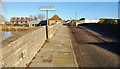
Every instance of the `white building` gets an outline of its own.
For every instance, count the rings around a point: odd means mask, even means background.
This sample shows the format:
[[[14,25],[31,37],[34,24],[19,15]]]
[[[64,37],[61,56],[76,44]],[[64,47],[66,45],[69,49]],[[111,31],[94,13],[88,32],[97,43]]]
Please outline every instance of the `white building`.
[[[85,23],[97,23],[101,20],[94,19],[85,19]]]
[[[75,24],[75,26],[79,26],[77,25],[81,24],[85,23],[85,20],[77,20]]]
[[[34,20],[29,22],[29,26],[32,26],[36,24],[39,24],[40,20]]]

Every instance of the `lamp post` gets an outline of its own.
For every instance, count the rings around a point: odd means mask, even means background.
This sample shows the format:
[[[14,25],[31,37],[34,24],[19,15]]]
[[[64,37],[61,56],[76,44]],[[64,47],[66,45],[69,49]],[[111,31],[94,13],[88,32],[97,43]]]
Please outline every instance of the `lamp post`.
[[[42,11],[46,11],[46,18],[47,22],[46,31],[46,39],[47,41],[49,37],[47,36],[49,35],[48,32],[49,32],[48,29],[49,22],[48,15],[48,11],[55,11],[55,7],[51,6],[41,6],[40,9]]]

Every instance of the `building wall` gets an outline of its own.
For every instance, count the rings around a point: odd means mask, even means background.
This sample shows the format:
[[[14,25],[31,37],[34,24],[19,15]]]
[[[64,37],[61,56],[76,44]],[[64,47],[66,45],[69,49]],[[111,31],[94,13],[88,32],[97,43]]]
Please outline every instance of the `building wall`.
[[[29,23],[30,21],[37,20],[41,20],[39,18],[33,19],[34,18],[29,18],[17,17],[13,17],[13,19],[12,17],[10,21],[15,24],[16,23],[22,24],[23,23]]]
[[[76,26],[79,26],[77,25],[81,24],[85,23],[85,20],[80,20],[76,22]]]
[[[85,22],[86,23],[97,23],[101,20],[90,20],[86,19]]]
[[[56,21],[60,23],[62,21],[60,20],[49,20],[49,25],[56,23]]]

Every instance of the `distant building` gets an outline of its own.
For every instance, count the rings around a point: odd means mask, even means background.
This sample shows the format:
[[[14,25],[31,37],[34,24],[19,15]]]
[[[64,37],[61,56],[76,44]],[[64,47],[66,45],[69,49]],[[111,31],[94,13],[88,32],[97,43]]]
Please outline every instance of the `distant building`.
[[[22,17],[13,17],[10,19],[10,22],[14,23],[12,24],[17,24],[15,23],[22,25],[20,24],[25,24],[26,23],[27,24],[31,21],[35,20],[39,20],[40,19],[36,17],[33,19],[34,18]]]
[[[35,26],[39,24],[40,20],[33,20],[29,22],[29,26]]]
[[[85,19],[85,23],[97,23],[101,20],[96,19]]]
[[[70,24],[72,20],[67,20],[66,23],[66,25],[70,25]]]
[[[77,25],[82,23],[81,20],[70,20],[66,22],[66,25],[71,26],[79,26]]]
[[[47,25],[47,20],[42,20],[36,19],[28,22],[29,26],[43,26]],[[60,23],[62,20],[59,16],[55,15],[53,17],[49,19],[49,25],[54,25],[52,24]]]
[[[78,26],[82,24],[89,23],[97,23],[101,20],[93,19],[88,19],[82,18],[78,20],[71,20],[67,22],[67,25],[72,26]]]
[[[85,20],[76,20],[75,26],[79,26],[77,25],[81,24],[85,23]]]
[[[29,26],[43,26],[47,25],[47,20],[34,20],[29,22]]]
[[[53,17],[49,19],[49,25],[56,24],[54,23],[59,23],[63,20],[57,15],[54,15]]]

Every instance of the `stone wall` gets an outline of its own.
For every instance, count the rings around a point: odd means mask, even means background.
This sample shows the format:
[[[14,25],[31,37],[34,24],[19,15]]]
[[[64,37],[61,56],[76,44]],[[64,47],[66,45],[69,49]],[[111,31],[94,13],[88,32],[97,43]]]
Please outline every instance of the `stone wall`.
[[[25,35],[16,40],[8,45],[9,46],[4,47],[2,53],[3,53],[2,57],[3,56],[2,58],[3,62],[2,67],[26,67],[26,63],[27,65],[33,58],[41,48],[45,42],[46,38],[46,27],[44,26],[36,30],[31,33]],[[51,38],[55,33],[61,24],[59,23],[60,24],[56,24],[52,26],[49,26],[49,38]]]
[[[2,31],[2,26],[0,26],[0,69],[1,69],[3,61],[2,60],[2,33],[1,35]]]
[[[3,63],[2,58],[2,34],[1,36],[2,30],[1,31],[2,27],[0,25],[0,69],[1,69],[2,65],[2,61]]]
[[[48,27],[50,29],[48,31],[50,32],[48,34],[50,35],[48,36],[50,40],[52,37],[53,36],[54,36],[56,32],[61,24],[62,23],[57,23],[59,24],[55,24]]]
[[[12,66],[21,67],[25,67],[26,63],[29,63],[33,57],[34,57],[37,52],[42,46],[44,43],[46,38],[45,33],[45,27],[43,27],[41,28],[36,30],[31,33],[25,35],[21,37],[15,41],[9,44],[7,47],[3,48],[3,58],[2,58],[4,62],[3,66],[8,67],[14,67]]]

